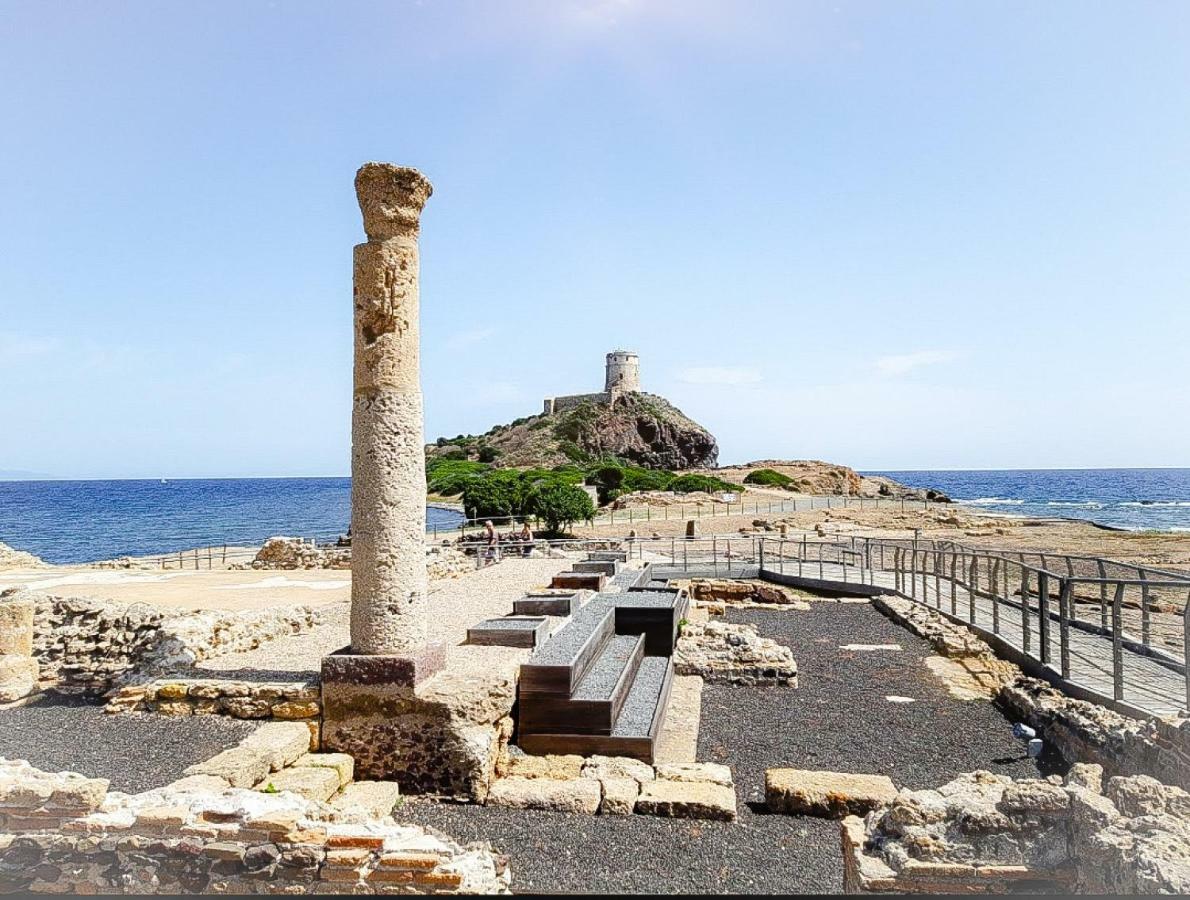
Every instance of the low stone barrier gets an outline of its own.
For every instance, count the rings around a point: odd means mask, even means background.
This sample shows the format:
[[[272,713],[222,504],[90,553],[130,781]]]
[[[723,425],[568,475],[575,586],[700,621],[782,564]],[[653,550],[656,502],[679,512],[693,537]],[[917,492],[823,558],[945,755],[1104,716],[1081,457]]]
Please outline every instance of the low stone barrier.
[[[104,708],[110,713],[135,712],[150,712],[169,716],[224,715],[236,718],[258,720],[267,719],[306,721],[316,733],[321,712],[320,687],[316,681],[268,682],[249,682],[209,678],[199,679],[181,679],[174,677],[118,688]]]
[[[797,666],[790,649],[770,639],[761,637],[751,625],[709,621],[702,623],[683,623],[673,654],[674,672],[679,675],[698,675],[711,682],[745,685],[775,684],[797,687]]]
[[[650,815],[663,817],[736,821],[736,796],[733,775],[728,767],[713,763],[679,763],[651,765],[626,757],[563,755],[505,756],[498,768],[499,778],[494,781],[486,801],[488,805],[525,809],[544,810],[595,815]]]
[[[58,596],[14,588],[0,595],[0,607],[19,600],[34,605],[33,654],[39,665],[41,686],[66,693],[103,694],[126,681],[191,670],[197,662],[222,654],[250,650],[274,638],[304,632],[319,622],[319,612],[307,606],[241,611],[169,612],[146,604],[127,604],[95,598]]]
[[[982,771],[962,775],[938,789],[901,792],[893,802],[861,819],[852,815],[841,823],[846,892],[1000,893],[1018,890],[1072,891],[1078,893],[1184,893],[1190,890],[1190,794],[1146,776],[1113,777],[1103,786],[1101,766],[1075,765],[1065,780],[1017,780]]]
[[[302,798],[290,792],[271,794],[223,786],[211,775],[190,776],[162,789],[134,795],[107,792],[108,782],[69,773],[44,773],[22,762],[0,760],[0,894],[18,892],[95,894],[196,893],[228,894],[327,893],[377,894],[508,893],[508,864],[485,844],[462,845],[421,828]]]

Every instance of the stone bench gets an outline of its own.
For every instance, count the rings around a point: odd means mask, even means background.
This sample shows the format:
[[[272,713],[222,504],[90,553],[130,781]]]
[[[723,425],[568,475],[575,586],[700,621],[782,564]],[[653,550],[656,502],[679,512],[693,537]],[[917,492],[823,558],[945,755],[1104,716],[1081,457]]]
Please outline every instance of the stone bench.
[[[547,619],[540,616],[528,617],[503,617],[484,620],[469,628],[467,632],[467,643],[476,645],[535,648],[546,635]]]

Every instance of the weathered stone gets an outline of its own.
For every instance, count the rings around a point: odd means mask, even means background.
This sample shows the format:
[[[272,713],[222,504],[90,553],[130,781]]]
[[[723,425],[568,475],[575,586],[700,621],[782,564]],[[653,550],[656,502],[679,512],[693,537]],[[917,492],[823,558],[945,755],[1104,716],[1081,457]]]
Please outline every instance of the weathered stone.
[[[338,753],[308,753],[293,762],[294,767],[313,767],[332,768],[337,774],[341,785],[345,785],[352,780],[354,773],[354,761],[352,757],[346,754]]]
[[[539,809],[565,812],[595,814],[599,808],[603,796],[599,780],[584,778],[565,780],[557,780],[542,778],[513,778],[499,779],[493,783],[487,798],[487,805],[526,809]]]
[[[218,793],[231,786],[227,780],[219,776],[204,774],[188,775],[169,784],[168,789],[174,791]]]
[[[334,808],[345,813],[376,818],[380,818],[390,815],[401,800],[399,787],[396,782],[360,781],[346,785],[330,802]]]
[[[354,248],[355,355],[352,436],[352,569],[351,648],[357,654],[401,654],[425,642],[424,467],[422,401],[419,380],[419,269],[418,238],[420,213],[433,188],[417,170],[379,163],[366,163],[356,174],[356,189],[368,240]]]
[[[729,767],[721,764],[704,762],[700,763],[683,763],[661,764],[655,767],[656,778],[661,780],[700,783],[709,783],[729,787],[734,785],[733,777]]]
[[[612,757],[596,755],[588,758],[583,763],[581,773],[582,777],[602,779],[630,779],[641,782],[653,780],[655,776],[653,767],[639,760],[627,757]]]
[[[0,656],[0,702],[8,702],[18,700],[28,696],[37,689],[39,672],[38,662],[32,657],[8,654]]]
[[[275,718],[285,720],[305,719],[317,716],[321,710],[321,705],[315,701],[286,701],[271,705],[271,715]]]
[[[760,637],[751,625],[714,621],[699,623],[688,623],[682,628],[673,656],[675,673],[679,675],[699,675],[708,681],[737,684],[776,684],[797,687],[797,667],[790,649],[770,639]]]
[[[641,790],[640,782],[632,778],[620,778],[608,777],[600,779],[602,787],[602,800],[599,807],[599,813],[605,815],[631,815],[635,810],[635,806]]]
[[[1075,763],[1069,770],[1065,778],[1065,783],[1069,786],[1078,786],[1083,787],[1095,793],[1101,793],[1103,789],[1103,769],[1101,765],[1082,763]]]
[[[262,754],[267,761],[271,770],[276,771],[292,763],[308,752],[310,744],[310,732],[306,724],[301,722],[271,722],[263,725],[241,742],[243,748],[254,750]]]
[[[848,815],[862,815],[895,799],[898,791],[888,776],[779,768],[766,770],[765,783],[766,807],[773,812],[810,815],[828,818],[842,818]]]
[[[263,748],[247,747],[241,745],[224,751],[205,761],[185,769],[185,775],[207,775],[221,778],[233,788],[250,788],[257,784],[270,772],[272,755]]]
[[[736,797],[734,788],[711,782],[674,781],[659,778],[642,785],[635,807],[636,813],[666,817],[734,821],[736,817]]]
[[[327,801],[338,791],[341,785],[338,771],[333,768],[312,766],[310,767],[292,767],[269,775],[255,785],[255,790],[270,793],[289,791],[309,800]]]
[[[30,595],[17,593],[0,599],[0,655],[11,655],[28,657],[33,655],[34,639],[34,617],[36,605]]]
[[[187,698],[189,691],[189,685],[184,682],[165,682],[156,685],[154,690],[155,700],[162,701],[181,700]]]
[[[559,780],[569,780],[579,778],[583,773],[584,757],[576,755],[546,755],[540,756],[520,755],[511,757],[508,762],[507,773],[509,777],[536,778]]]

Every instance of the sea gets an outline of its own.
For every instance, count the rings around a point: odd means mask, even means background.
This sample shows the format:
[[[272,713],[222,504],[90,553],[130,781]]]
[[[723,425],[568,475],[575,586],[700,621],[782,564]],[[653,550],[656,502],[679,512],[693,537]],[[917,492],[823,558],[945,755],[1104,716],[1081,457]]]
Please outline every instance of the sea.
[[[149,555],[223,544],[256,544],[276,535],[312,538],[325,543],[347,532],[350,515],[350,478],[336,478],[301,478],[0,481],[0,542],[35,554],[48,562],[63,564],[95,561],[126,555]],[[452,529],[464,517],[457,511],[431,505],[427,510],[427,529]]]
[[[87,562],[127,555],[150,555],[207,546],[256,544],[274,535],[300,536],[326,543],[347,532],[350,507],[350,478],[255,478],[239,479],[0,481],[0,541],[56,564]],[[1001,514],[1086,519],[1110,528],[1190,532],[1190,469],[1106,469],[1094,470],[889,471],[869,473],[886,475],[910,486],[939,489],[960,504]],[[435,506],[427,509],[427,529],[449,530],[462,520],[461,512]]]
[[[1190,468],[1151,468],[1144,469],[979,470],[889,471],[866,473],[884,475],[910,486],[940,490],[957,503],[994,513],[1031,517],[1083,519],[1105,527],[1138,531],[1150,530],[1180,532],[1190,532]]]

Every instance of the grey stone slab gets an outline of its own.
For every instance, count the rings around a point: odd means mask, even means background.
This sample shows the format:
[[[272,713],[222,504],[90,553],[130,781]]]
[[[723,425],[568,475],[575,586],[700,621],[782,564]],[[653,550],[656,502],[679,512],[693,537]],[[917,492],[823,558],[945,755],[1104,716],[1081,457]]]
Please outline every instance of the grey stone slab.
[[[537,646],[540,640],[544,637],[547,621],[543,616],[531,617],[507,617],[484,620],[468,629],[467,638],[469,644],[508,646],[533,648]]]

